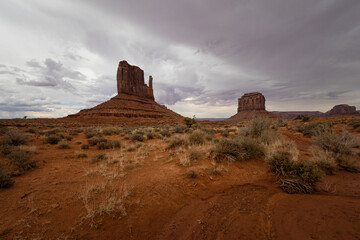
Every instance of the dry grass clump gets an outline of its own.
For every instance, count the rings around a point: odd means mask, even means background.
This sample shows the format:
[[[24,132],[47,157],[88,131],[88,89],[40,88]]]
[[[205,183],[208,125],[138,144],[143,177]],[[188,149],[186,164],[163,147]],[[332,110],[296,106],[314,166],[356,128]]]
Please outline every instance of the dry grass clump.
[[[253,159],[259,157],[265,156],[265,150],[264,146],[260,144],[257,140],[247,137],[240,137],[242,138],[230,139],[223,139],[216,143],[214,148],[212,149],[210,154],[213,158],[215,160],[219,162],[224,158],[229,161],[233,161],[233,160],[237,161]]]
[[[11,145],[16,146],[24,144],[30,140],[30,137],[21,131],[17,129],[8,129],[3,135],[0,139],[0,145]]]
[[[119,132],[121,131],[117,128],[113,127],[109,127],[107,128],[103,128],[102,131],[103,134],[109,136],[113,135],[121,133]]]
[[[265,144],[269,145],[279,140],[281,136],[280,135],[280,134],[273,130],[264,130],[261,135],[260,137],[260,141]]]
[[[135,142],[137,141],[139,142],[143,142],[145,139],[143,133],[137,132],[133,133],[131,136],[131,140]]]
[[[189,156],[190,160],[196,161],[200,159],[201,155],[201,152],[198,150],[194,148],[191,148],[189,151]]]
[[[171,131],[170,133],[169,129],[165,128],[167,129],[164,129],[159,132],[161,136],[166,137],[170,137],[171,135]]]
[[[17,175],[23,173],[23,172],[31,169],[32,168],[36,167],[36,162],[30,160],[30,153],[24,150],[18,149],[17,149],[13,151],[7,156],[11,164],[17,167],[17,171],[14,173]]]
[[[103,142],[99,142],[97,143],[97,147],[99,150],[108,149],[117,149],[121,147],[121,142],[118,140],[107,140],[106,142],[102,141]]]
[[[186,177],[189,178],[197,178],[198,175],[196,171],[192,169],[188,170],[186,173]]]
[[[77,156],[77,158],[87,158],[87,154],[83,153],[78,153]]]
[[[70,148],[69,144],[68,144],[64,142],[60,142],[58,145],[58,148],[61,149],[70,149]]]
[[[107,159],[107,155],[104,153],[100,153],[98,154],[97,154],[93,156],[92,157],[90,162],[93,163],[94,163],[98,162],[102,160],[106,160]]]
[[[314,163],[307,161],[293,161],[292,158],[291,153],[284,151],[279,151],[266,161],[271,171],[277,174],[282,189],[286,192],[291,194],[296,193],[311,193],[315,191],[315,187],[317,182],[321,181],[323,173]]]
[[[183,146],[187,144],[186,139],[184,137],[180,137],[174,136],[176,137],[172,137],[169,142],[165,149],[166,150],[172,149]]]
[[[248,136],[256,138],[261,136],[264,131],[269,129],[271,125],[271,120],[267,118],[253,118],[242,131],[245,136]]]
[[[352,172],[360,172],[360,166],[359,162],[354,159],[352,148],[357,147],[358,143],[356,136],[350,135],[347,131],[343,129],[340,133],[337,133],[336,130],[328,128],[324,130],[316,132],[313,138],[314,139],[314,143],[316,147],[322,150],[323,154],[330,155],[336,162],[341,169]]]
[[[58,144],[60,142],[61,138],[60,136],[56,135],[48,135],[50,136],[46,136],[43,140],[44,143],[50,144],[55,145],[53,144]]]
[[[333,153],[328,151],[323,150],[319,148],[312,148],[311,153],[312,151],[312,161],[322,170],[327,174],[330,175],[334,174],[337,168],[337,162],[335,157]]]
[[[86,137],[87,138],[91,138],[95,136],[96,136],[100,137],[101,135],[98,129],[92,128],[86,128],[85,130],[84,128],[84,133]]]
[[[10,187],[14,184],[14,180],[13,180],[8,172],[3,169],[3,168],[0,164],[0,188],[6,188]]]
[[[116,188],[109,183],[94,183],[96,184],[87,185],[80,193],[79,197],[83,202],[87,213],[86,217],[92,219],[92,218],[106,214],[120,213],[122,217],[127,215],[125,202],[131,193],[131,192],[128,188],[124,186],[121,188]]]
[[[176,125],[174,128],[174,132],[177,133],[184,133],[187,129],[188,128],[184,125]]]
[[[106,143],[108,140],[105,138],[101,137],[97,137],[97,138],[90,139],[89,138],[88,143],[90,146],[94,146],[100,143]]]
[[[86,150],[84,149],[89,149],[89,144],[82,144],[81,147],[81,149]]]
[[[314,138],[315,144],[324,150],[332,152],[338,154],[343,154],[347,155],[351,154],[352,150],[352,148],[357,146],[358,145],[356,137],[351,135],[344,129],[338,134],[336,130],[328,128],[320,131],[316,131]]]
[[[190,144],[195,145],[201,145],[205,143],[205,136],[204,132],[203,132],[199,130],[196,130],[194,131],[188,136],[188,140]]]

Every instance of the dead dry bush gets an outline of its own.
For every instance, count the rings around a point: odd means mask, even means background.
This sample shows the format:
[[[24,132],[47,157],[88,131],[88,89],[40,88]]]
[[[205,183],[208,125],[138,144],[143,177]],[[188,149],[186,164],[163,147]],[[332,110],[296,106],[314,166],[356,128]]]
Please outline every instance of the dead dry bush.
[[[14,184],[14,180],[13,180],[8,172],[0,165],[0,188],[6,188],[10,187]]]
[[[250,121],[249,122],[246,127],[242,129],[242,134],[246,136],[249,136],[255,138],[262,137],[260,136],[264,133],[263,132],[269,129],[271,125],[271,120],[267,118],[255,118]]]
[[[205,143],[205,136],[204,132],[203,132],[199,130],[196,130],[194,131],[188,136],[188,140],[190,144],[195,145],[201,145]]]
[[[36,162],[31,160],[30,159],[30,153],[24,150],[22,150],[18,148],[15,149],[15,150],[10,153],[7,157],[8,157],[10,163],[17,168],[15,172],[14,173],[15,175],[19,175],[26,171],[36,167]]]
[[[321,149],[324,155],[332,156],[330,157],[335,160],[335,161],[340,168],[346,171],[353,172],[360,172],[360,163],[356,160],[354,155],[352,149],[359,145],[356,136],[351,135],[344,129],[338,134],[336,130],[328,128],[320,131],[316,131],[316,132],[313,138],[314,142],[315,148]],[[314,155],[316,158],[316,153]]]
[[[210,150],[210,156],[219,163],[224,159],[226,159],[229,161],[239,161],[252,159],[264,156],[265,154],[265,150],[264,146],[260,144],[257,140],[247,137],[241,137],[233,139],[223,139],[216,143],[215,142],[215,147]]]
[[[0,139],[0,145],[9,145],[18,146],[24,144],[30,140],[30,137],[21,131],[17,129],[8,129],[3,135]]]
[[[185,138],[184,137],[180,137],[176,136],[171,138],[168,144],[165,148],[165,150],[173,149],[179,147],[181,147],[187,145],[187,142]]]
[[[101,182],[99,183],[87,184],[80,192],[79,197],[83,203],[87,213],[86,218],[92,219],[96,217],[101,216],[105,214],[110,215],[118,213],[123,217],[127,215],[126,208],[126,200],[131,193],[131,189],[123,185],[121,188],[116,187],[110,182]]]
[[[279,180],[281,188],[286,192],[291,194],[296,193],[311,193],[315,191],[316,183],[322,180],[323,173],[317,166],[317,165],[309,161],[299,160],[301,161],[293,161],[290,153],[285,151],[280,151],[270,157],[270,158],[266,160],[270,170],[276,174]]]

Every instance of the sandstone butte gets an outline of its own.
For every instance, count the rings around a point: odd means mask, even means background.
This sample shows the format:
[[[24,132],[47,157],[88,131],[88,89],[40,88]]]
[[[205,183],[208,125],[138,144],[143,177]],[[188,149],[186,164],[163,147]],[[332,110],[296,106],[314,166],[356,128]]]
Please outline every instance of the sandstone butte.
[[[274,115],[265,110],[265,98],[261,93],[257,92],[253,92],[251,93],[245,93],[242,97],[238,99],[238,106],[237,113],[226,120],[227,121],[235,122],[240,121],[247,120],[251,119],[255,117],[268,117],[272,118],[275,117]]]
[[[120,61],[117,71],[117,88],[118,94],[109,100],[94,107],[89,109],[84,109],[77,113],[65,117],[69,120],[77,120],[89,123],[107,123],[144,122],[176,122],[182,120],[182,116],[172,111],[163,105],[158,104],[154,99],[153,88],[153,79],[151,75],[149,78],[149,86],[146,85],[144,79],[144,71],[137,66],[133,66],[124,61]]]
[[[327,117],[332,116],[337,116],[354,115],[360,115],[360,113],[357,111],[355,106],[350,106],[346,104],[340,104],[335,106],[330,110],[325,113],[326,118]]]

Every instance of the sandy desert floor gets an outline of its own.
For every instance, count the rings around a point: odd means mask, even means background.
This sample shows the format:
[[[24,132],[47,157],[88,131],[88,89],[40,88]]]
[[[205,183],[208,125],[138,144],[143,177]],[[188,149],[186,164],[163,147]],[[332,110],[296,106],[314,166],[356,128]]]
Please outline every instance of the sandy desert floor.
[[[203,144],[182,144],[170,148],[171,139],[177,137],[187,139],[190,133],[176,133],[173,126],[150,126],[142,128],[141,133],[152,132],[154,136],[136,140],[132,137],[138,128],[118,126],[93,126],[90,130],[95,130],[108,140],[117,140],[121,142],[121,148],[101,149],[91,145],[86,149],[89,140],[97,137],[87,138],[85,134],[89,127],[58,126],[57,124],[40,125],[32,124],[2,126],[2,134],[9,129],[19,129],[30,137],[29,141],[19,147],[31,154],[30,159],[36,162],[36,167],[12,178],[16,181],[12,187],[0,189],[0,239],[287,239],[360,239],[360,174],[338,169],[334,175],[326,175],[316,187],[316,191],[311,194],[288,194],[281,189],[276,176],[269,169],[263,157],[242,161],[214,161],[209,154],[216,143],[216,139],[229,139],[235,136],[247,123],[229,126],[224,123],[200,124],[204,134],[211,132]],[[276,130],[280,137],[289,142],[293,141],[301,159],[311,159],[312,138],[284,127],[280,127]],[[62,140],[57,144],[44,143],[44,139],[50,134],[61,136]],[[9,173],[15,171],[8,163],[8,157],[2,154],[0,159],[3,166]],[[347,127],[353,136],[359,136],[358,132],[346,125],[337,124],[334,128]],[[353,157],[359,163],[358,148],[355,148]],[[93,157],[102,153],[103,159]],[[171,136],[161,135],[166,130]],[[113,134],[110,129],[118,129]]]

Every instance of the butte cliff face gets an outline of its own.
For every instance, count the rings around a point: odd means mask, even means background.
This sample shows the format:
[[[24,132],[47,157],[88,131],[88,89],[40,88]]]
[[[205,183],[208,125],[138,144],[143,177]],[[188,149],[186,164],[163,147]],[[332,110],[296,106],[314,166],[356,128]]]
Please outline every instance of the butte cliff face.
[[[117,84],[118,94],[126,94],[140,97],[142,98],[154,100],[152,84],[152,76],[149,77],[149,86],[146,85],[144,81],[144,74],[143,70],[136,66],[129,65],[126,61],[120,61],[117,72]]]
[[[355,115],[359,115],[359,112],[356,111],[356,107],[354,106],[350,106],[346,104],[341,104],[333,107],[332,109],[325,113],[325,115],[326,117],[335,116]]]
[[[251,119],[255,117],[273,117],[275,116],[265,110],[265,98],[261,93],[257,92],[253,92],[251,93],[245,93],[242,97],[238,99],[238,113],[226,120],[234,122],[238,121],[247,120]]]
[[[143,122],[151,122],[155,120],[162,120],[172,122],[182,120],[182,116],[155,102],[152,87],[153,80],[151,76],[149,78],[149,86],[146,85],[144,81],[144,74],[143,70],[136,66],[132,66],[125,61],[120,61],[117,72],[117,86],[118,94],[109,100],[90,109],[85,109],[76,114],[70,115],[66,118],[83,120],[92,123],[116,123],[140,121]]]

